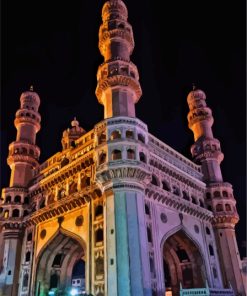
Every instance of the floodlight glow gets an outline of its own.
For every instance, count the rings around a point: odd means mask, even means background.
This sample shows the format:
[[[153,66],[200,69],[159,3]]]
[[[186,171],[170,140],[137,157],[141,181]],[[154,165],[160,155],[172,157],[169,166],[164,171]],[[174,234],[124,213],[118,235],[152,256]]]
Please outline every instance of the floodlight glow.
[[[77,295],[77,290],[76,289],[72,289],[70,292],[70,295],[74,296]]]
[[[54,291],[50,291],[49,290],[48,295],[55,295],[55,292]]]

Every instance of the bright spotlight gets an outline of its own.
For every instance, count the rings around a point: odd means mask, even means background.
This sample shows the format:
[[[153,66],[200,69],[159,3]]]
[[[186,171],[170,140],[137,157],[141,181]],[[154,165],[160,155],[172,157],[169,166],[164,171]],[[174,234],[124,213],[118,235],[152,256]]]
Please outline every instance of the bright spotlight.
[[[70,292],[70,295],[73,296],[77,295],[77,290],[73,288]]]

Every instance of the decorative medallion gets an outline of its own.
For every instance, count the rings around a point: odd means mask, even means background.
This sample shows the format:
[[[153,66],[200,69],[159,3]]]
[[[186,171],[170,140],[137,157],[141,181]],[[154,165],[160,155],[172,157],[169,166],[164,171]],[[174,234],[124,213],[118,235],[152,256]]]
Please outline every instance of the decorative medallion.
[[[199,229],[198,225],[194,225],[194,229],[196,233],[199,233]]]
[[[40,233],[40,238],[43,239],[44,239],[46,235],[46,231],[44,228]]]
[[[160,218],[163,223],[167,223],[167,219],[168,221],[166,214],[165,213],[161,213]]]
[[[81,215],[77,217],[75,221],[75,225],[78,226],[82,226],[83,224],[84,219],[82,215]]]

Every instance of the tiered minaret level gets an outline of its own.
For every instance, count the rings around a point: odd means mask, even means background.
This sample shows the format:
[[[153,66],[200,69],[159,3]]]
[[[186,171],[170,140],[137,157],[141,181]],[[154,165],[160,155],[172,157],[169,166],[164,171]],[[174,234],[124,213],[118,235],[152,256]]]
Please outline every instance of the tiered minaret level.
[[[101,53],[104,57],[104,63],[100,65],[97,74],[97,78],[98,82],[96,90],[96,95],[100,103],[104,105],[105,108],[104,117],[107,118],[115,116],[124,116],[135,117],[135,110],[134,105],[139,99],[142,93],[139,81],[139,76],[137,68],[129,59],[134,47],[134,39],[131,25],[127,22],[128,12],[124,3],[120,0],[113,0],[105,3],[102,10],[102,17],[103,23],[100,27],[99,34],[99,48]]]
[[[209,209],[214,212],[213,224],[215,229],[216,238],[220,249],[221,249],[220,256],[225,283],[226,287],[230,283],[236,291],[243,291],[242,282],[240,281],[236,281],[237,278],[241,278],[240,269],[240,259],[237,246],[235,233],[234,229],[239,220],[239,217],[236,208],[236,201],[233,195],[232,185],[223,181],[220,164],[223,159],[223,154],[221,151],[220,142],[213,137],[212,126],[214,121],[211,109],[207,107],[205,94],[202,90],[194,89],[188,94],[187,101],[190,109],[188,117],[189,128],[193,131],[195,143],[191,146],[191,152],[195,162],[201,164],[205,182],[207,185],[206,194],[205,198]]]

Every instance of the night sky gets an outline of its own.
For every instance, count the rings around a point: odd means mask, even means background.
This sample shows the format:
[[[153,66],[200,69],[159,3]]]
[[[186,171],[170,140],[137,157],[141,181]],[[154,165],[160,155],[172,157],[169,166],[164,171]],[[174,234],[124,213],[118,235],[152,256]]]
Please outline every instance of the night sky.
[[[132,25],[135,39],[135,47],[131,60],[138,66],[143,95],[136,107],[136,115],[147,124],[150,132],[175,149],[190,158],[190,146],[193,142],[193,135],[187,126],[187,118],[188,108],[186,98],[194,83],[206,93],[208,106],[212,109],[215,122],[213,128],[214,134],[221,142],[222,150],[225,156],[222,166],[224,180],[233,185],[241,220],[236,228],[240,251],[243,257],[245,250],[243,243],[246,231],[246,121],[246,56],[245,1],[179,1],[125,0],[129,13],[129,21]],[[70,126],[71,121],[75,115],[83,128],[90,131],[98,121],[103,120],[103,106],[99,104],[95,95],[97,66],[104,61],[98,50],[98,31],[101,21],[101,11],[104,1],[96,0],[64,1],[25,1],[3,0],[2,4],[1,91],[1,187],[8,186],[10,171],[6,163],[9,143],[15,139],[16,133],[13,123],[15,113],[19,106],[20,92],[28,90],[31,84],[41,97],[40,113],[42,117],[42,128],[37,137],[37,143],[41,149],[41,162],[61,149],[61,138],[63,130]]]

